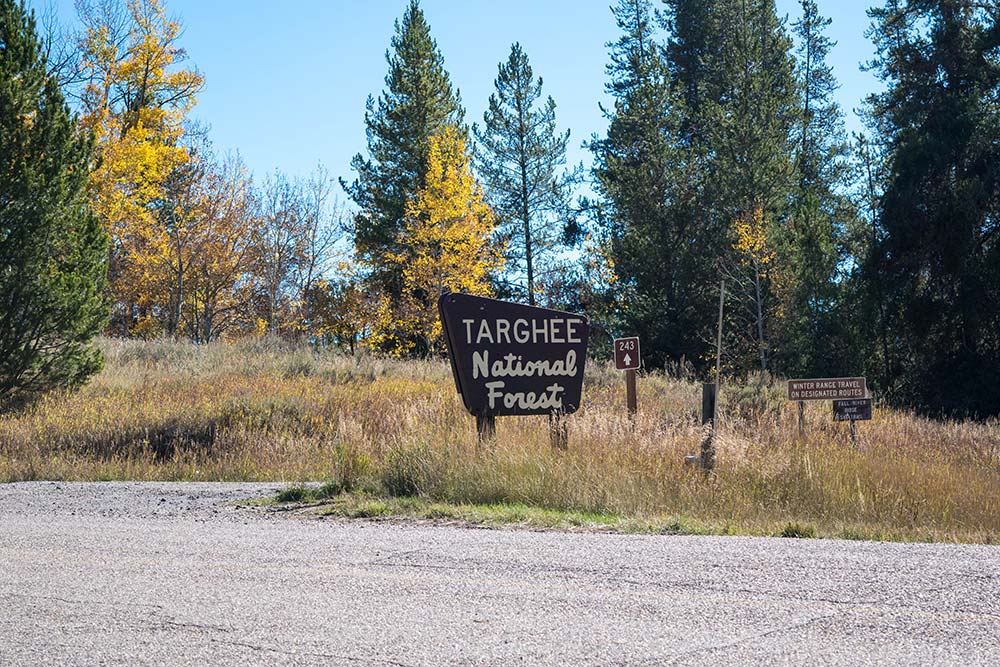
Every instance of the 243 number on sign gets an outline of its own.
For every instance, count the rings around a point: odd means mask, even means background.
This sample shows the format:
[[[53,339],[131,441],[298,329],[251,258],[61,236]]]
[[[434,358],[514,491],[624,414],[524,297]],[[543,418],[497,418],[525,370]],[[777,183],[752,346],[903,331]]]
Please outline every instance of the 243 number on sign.
[[[635,370],[641,368],[641,361],[639,341],[638,337],[623,338],[615,339],[613,344],[615,365],[616,370]]]

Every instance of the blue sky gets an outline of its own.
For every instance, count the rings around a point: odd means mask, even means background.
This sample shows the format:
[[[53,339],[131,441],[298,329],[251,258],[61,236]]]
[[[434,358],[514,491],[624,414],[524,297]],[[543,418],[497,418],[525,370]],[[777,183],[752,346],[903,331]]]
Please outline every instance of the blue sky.
[[[393,21],[402,15],[408,0],[165,0],[169,13],[179,18],[186,29],[181,43],[193,64],[206,76],[206,87],[192,116],[211,126],[211,135],[218,151],[238,150],[256,176],[278,169],[292,175],[305,175],[320,161],[335,175],[351,179],[350,158],[365,148],[364,107],[367,96],[380,94],[387,67],[384,55],[393,32]],[[481,121],[500,61],[506,59],[512,42],[521,41],[537,76],[543,76],[545,92],[556,100],[559,125],[572,131],[570,161],[590,164],[588,152],[580,147],[582,141],[607,128],[597,104],[605,100],[606,43],[619,36],[606,0],[422,0],[421,4],[455,86],[460,89],[469,122]],[[819,0],[820,11],[834,20],[828,34],[839,43],[829,59],[841,84],[839,99],[847,113],[848,130],[861,129],[852,111],[878,83],[870,73],[859,72],[859,64],[872,56],[872,44],[863,36],[869,24],[865,11],[871,2],[855,0]],[[71,0],[32,0],[37,9],[54,1],[63,21],[71,22],[75,15]],[[779,13],[793,22],[799,14],[798,0],[777,0]]]

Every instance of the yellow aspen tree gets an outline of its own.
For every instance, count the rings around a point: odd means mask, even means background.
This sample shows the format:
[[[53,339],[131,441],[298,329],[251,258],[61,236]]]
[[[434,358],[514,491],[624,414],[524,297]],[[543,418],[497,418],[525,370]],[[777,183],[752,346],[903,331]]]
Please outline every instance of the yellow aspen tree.
[[[254,242],[262,221],[256,213],[251,180],[243,163],[237,156],[231,156],[207,166],[200,203],[201,221],[197,228],[197,248],[190,271],[189,286],[185,293],[184,318],[189,335],[193,340],[205,342],[240,331],[248,331],[251,312],[250,304],[253,298]]]
[[[104,222],[112,241],[111,286],[119,311],[156,306],[163,296],[151,293],[148,269],[153,263],[142,256],[157,252],[163,240],[154,211],[164,199],[167,179],[190,158],[183,145],[184,121],[202,87],[204,78],[195,70],[179,67],[186,56],[177,44],[182,30],[179,23],[168,18],[161,0],[129,0],[125,3],[83,1],[78,5],[84,29],[80,45],[83,83],[81,126],[93,131],[97,143],[90,184],[92,206]]]
[[[401,240],[404,251],[390,258],[402,268],[404,287],[401,301],[392,308],[394,316],[376,317],[375,338],[384,347],[398,354],[417,352],[437,353],[441,348],[442,330],[437,311],[437,300],[441,294],[452,291],[478,295],[491,295],[491,276],[503,266],[502,249],[493,242],[496,220],[484,198],[482,189],[472,176],[464,132],[454,126],[447,126],[430,138],[428,166],[424,185],[406,207],[406,227]]]
[[[735,252],[734,261],[729,263],[726,272],[734,287],[743,291],[746,303],[751,304],[751,318],[753,322],[753,338],[761,373],[768,373],[771,347],[771,334],[779,329],[778,322],[781,318],[780,302],[774,297],[781,283],[776,264],[776,256],[770,236],[772,227],[770,220],[761,206],[755,206],[747,213],[734,220],[732,248]]]
[[[212,182],[208,171],[211,167],[205,154],[193,154],[186,163],[173,170],[165,185],[164,197],[157,209],[154,223],[145,227],[140,252],[129,253],[129,275],[134,280],[136,302],[141,305],[162,310],[158,323],[162,324],[162,333],[174,337],[183,323],[183,310],[184,300],[192,284],[192,268],[203,251],[204,239],[210,232],[208,228],[214,221],[207,215],[206,202],[210,195],[205,189]]]

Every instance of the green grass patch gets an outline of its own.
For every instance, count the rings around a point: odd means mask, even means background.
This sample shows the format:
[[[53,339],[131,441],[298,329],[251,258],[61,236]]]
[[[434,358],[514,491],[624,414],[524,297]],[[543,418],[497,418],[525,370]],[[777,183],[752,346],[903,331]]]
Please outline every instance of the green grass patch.
[[[506,527],[542,530],[684,535],[724,534],[725,528],[709,526],[700,522],[674,517],[634,518],[610,514],[541,508],[518,503],[474,504],[445,502],[414,496],[380,496],[357,492],[351,493],[328,494],[329,488],[294,486],[283,490],[273,498],[267,498],[256,504],[278,506],[301,506],[314,505],[311,509],[319,516],[359,519],[388,519],[436,522],[442,524],[460,524],[495,528]]]
[[[339,482],[328,482],[318,486],[311,486],[301,485],[291,486],[281,490],[274,499],[278,503],[314,503],[323,501],[342,493],[343,489]]]
[[[955,535],[934,533],[924,530],[886,530],[883,526],[835,525],[826,526],[800,521],[783,523],[765,522],[756,523],[712,522],[693,517],[668,514],[633,516],[546,508],[517,503],[498,503],[488,504],[454,503],[417,496],[378,495],[367,492],[342,492],[335,483],[317,486],[291,486],[275,496],[245,503],[284,509],[303,508],[320,517],[425,522],[440,525],[459,525],[475,527],[578,532],[604,532],[621,534],[777,537],[799,539],[841,539],[859,541],[935,542],[955,541]],[[983,536],[975,542],[991,543],[990,536]]]

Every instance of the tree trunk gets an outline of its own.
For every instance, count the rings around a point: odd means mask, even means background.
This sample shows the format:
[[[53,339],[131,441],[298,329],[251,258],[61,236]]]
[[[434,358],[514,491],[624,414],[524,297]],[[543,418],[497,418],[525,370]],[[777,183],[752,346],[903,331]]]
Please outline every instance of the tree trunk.
[[[530,212],[528,198],[527,158],[524,143],[524,135],[526,131],[523,122],[523,110],[522,113],[522,129],[520,169],[521,173],[521,199],[522,209],[521,213],[523,225],[527,276],[528,304],[534,307],[535,303],[534,274],[530,220]]]
[[[172,314],[168,323],[168,336],[174,337],[179,326],[181,317],[184,282],[184,277],[183,264],[181,263],[178,268],[175,301]]]
[[[759,355],[762,373],[767,371],[767,360],[766,345],[764,335],[764,317],[762,301],[761,278],[758,264],[754,261],[754,284],[756,296],[757,327],[759,350]]]

